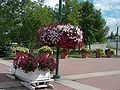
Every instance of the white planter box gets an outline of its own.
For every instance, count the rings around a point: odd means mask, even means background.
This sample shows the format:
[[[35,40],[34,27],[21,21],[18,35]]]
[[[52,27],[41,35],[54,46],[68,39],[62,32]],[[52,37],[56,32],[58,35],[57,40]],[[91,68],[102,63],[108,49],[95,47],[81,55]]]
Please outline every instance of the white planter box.
[[[15,74],[18,78],[22,80],[27,82],[31,82],[43,80],[49,80],[50,78],[50,71],[43,71],[36,69],[33,73],[32,71],[27,73],[26,73],[22,70],[18,68],[17,67]]]
[[[38,89],[44,87],[53,88],[54,87],[51,83],[50,85],[50,81],[54,81],[55,80],[51,79],[50,75],[50,71],[43,71],[36,69],[33,73],[32,71],[27,73],[26,73],[22,70],[18,68],[16,69],[12,67],[12,69],[11,67],[8,74],[6,74],[6,75],[11,78],[15,79],[15,77],[19,78],[21,80],[21,84],[32,90],[36,90],[36,87]]]

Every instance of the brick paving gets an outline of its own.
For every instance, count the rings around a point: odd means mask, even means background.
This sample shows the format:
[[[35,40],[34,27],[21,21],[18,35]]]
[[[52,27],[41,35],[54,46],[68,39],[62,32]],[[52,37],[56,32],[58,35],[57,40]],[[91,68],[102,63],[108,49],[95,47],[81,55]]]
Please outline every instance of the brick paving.
[[[76,79],[77,82],[85,84],[99,88],[101,88],[103,90],[120,90],[120,74],[118,75],[114,75],[106,76],[98,77],[88,78],[77,80]]]
[[[8,66],[0,63],[0,73],[5,73],[8,68]]]
[[[65,60],[61,59],[60,62],[59,73],[61,77],[61,79],[60,80],[51,82],[54,86],[54,89],[51,90],[77,90],[73,87],[74,88],[67,86],[66,86],[61,83],[58,82],[61,80],[63,80],[64,75],[65,76],[81,74],[92,73],[101,72],[114,71],[118,71],[116,70],[120,71],[120,58],[89,58],[84,59],[82,58],[69,58]],[[77,83],[80,83],[90,86],[96,87],[101,89],[102,90],[120,90],[120,74],[116,75],[109,75],[105,76],[93,77],[81,79],[77,79],[73,80]],[[5,72],[6,73],[8,68],[10,67],[6,65],[1,63],[1,60],[0,62],[0,86],[2,83],[9,82],[18,82],[18,80],[13,80],[5,76]],[[28,90],[28,89],[22,86],[15,86],[17,87],[5,88],[0,88],[0,90]],[[9,61],[5,60],[5,62],[9,62],[11,63],[10,59]],[[50,90],[45,88],[45,89],[42,90]],[[81,89],[76,89],[79,90],[84,90],[80,88]],[[87,89],[90,90],[92,89]],[[77,88],[79,88],[78,86]]]
[[[86,59],[80,58],[69,58],[66,60],[61,60],[60,63],[60,68],[59,72],[61,76],[70,75],[78,74],[89,73],[95,72],[108,71],[116,70],[120,70],[120,58],[84,58]]]

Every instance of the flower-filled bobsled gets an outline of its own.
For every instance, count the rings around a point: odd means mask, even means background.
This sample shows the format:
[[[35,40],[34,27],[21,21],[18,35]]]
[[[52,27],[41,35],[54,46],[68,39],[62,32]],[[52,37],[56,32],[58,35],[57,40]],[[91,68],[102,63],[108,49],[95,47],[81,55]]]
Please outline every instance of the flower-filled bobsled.
[[[52,53],[47,56],[46,54],[41,54],[40,56],[36,57],[35,58],[34,54],[26,53],[22,52],[21,54],[16,56],[16,58],[14,58],[14,62],[13,63],[16,69],[17,68],[18,68],[22,70],[26,73],[33,71],[31,72],[33,72],[37,69],[44,71],[48,71],[53,72],[55,70],[57,62],[56,61],[53,55],[52,54]],[[46,50],[50,52],[53,52],[49,50],[52,50],[50,47],[46,46],[43,47],[41,47],[40,50],[42,50],[46,48],[45,53],[46,51]]]

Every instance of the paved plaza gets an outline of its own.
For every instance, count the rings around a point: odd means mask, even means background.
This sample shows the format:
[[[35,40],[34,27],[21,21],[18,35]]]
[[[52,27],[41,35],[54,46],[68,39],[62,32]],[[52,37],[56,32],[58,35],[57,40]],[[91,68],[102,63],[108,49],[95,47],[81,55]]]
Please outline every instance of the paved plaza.
[[[54,89],[51,90],[119,90],[120,90],[120,58],[84,58],[86,59],[80,58],[69,58],[65,60],[64,59],[60,59],[59,72],[60,76],[61,76],[60,80],[56,80],[50,83],[54,85]],[[30,90],[23,86],[22,86],[19,80],[14,80],[7,77],[6,76],[5,74],[12,64],[12,60],[6,60],[1,58],[0,61],[0,90]],[[41,89],[44,90],[49,90],[51,89],[44,88],[46,89]]]

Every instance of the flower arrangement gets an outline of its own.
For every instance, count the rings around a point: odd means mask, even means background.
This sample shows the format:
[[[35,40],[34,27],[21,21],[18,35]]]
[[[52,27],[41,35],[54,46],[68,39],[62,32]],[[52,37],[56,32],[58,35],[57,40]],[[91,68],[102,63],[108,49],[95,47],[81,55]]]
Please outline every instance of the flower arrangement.
[[[52,46],[57,45],[58,42],[61,38],[60,31],[58,31],[57,24],[56,24],[54,25],[53,25],[46,27],[39,28],[38,32],[39,42],[41,45],[45,45]]]
[[[108,49],[105,50],[105,53],[108,58],[113,57],[111,56],[115,54],[115,53],[113,49],[108,48]]]
[[[108,52],[112,53],[110,54],[115,54],[114,50],[109,48],[105,50],[105,54]]]
[[[53,54],[53,50],[48,46],[44,46],[38,49],[39,54],[40,53],[46,53]]]
[[[60,51],[61,52],[67,52],[69,51],[65,48],[61,48]]]
[[[94,51],[96,54],[96,58],[100,58],[103,54],[104,56],[104,52],[103,49],[99,48],[98,48]]]
[[[47,56],[44,54],[40,55],[42,56],[35,57],[33,54],[21,52],[23,53],[19,55],[15,58],[14,57],[14,62],[13,63],[16,68],[20,68],[21,69],[26,73],[33,71],[31,72],[33,72],[37,69],[44,71],[49,70],[47,71],[53,72],[55,70],[57,62],[56,61],[54,57],[54,56],[51,55]],[[46,48],[51,49],[47,46],[44,47],[48,47]],[[39,50],[45,49],[44,48],[43,46],[42,49]]]
[[[69,52],[68,51],[66,48],[62,48],[60,49],[61,59],[66,59],[68,55]]]
[[[14,48],[13,47],[13,51],[18,52],[16,51],[23,52],[29,52],[29,49],[24,47],[18,46]]]
[[[39,40],[40,44],[45,45],[57,46],[62,47],[64,48],[69,47],[77,46],[79,41],[80,42],[81,42],[83,37],[82,34],[82,32],[80,28],[76,27],[72,26],[74,25],[68,24],[55,24],[53,25],[52,25],[48,27],[40,28],[38,31],[39,36]]]
[[[90,49],[89,49],[85,47],[80,50],[82,57],[83,58],[87,58],[88,56],[89,51],[90,53]]]
[[[55,70],[56,66],[56,62],[53,56],[46,57],[44,54],[43,56],[36,58],[36,60],[38,63],[38,69],[40,70],[47,71],[45,70],[50,70],[52,72]]]
[[[81,42],[81,38],[80,38],[82,35],[82,30],[81,32],[80,28],[72,26],[74,25],[69,24],[65,25],[58,25],[58,26],[61,31],[62,38],[60,39],[58,43],[61,47],[65,48],[70,47],[68,48],[73,48],[73,47],[78,45],[78,42]]]
[[[89,49],[85,47],[80,50],[82,54],[82,52],[88,52],[86,53],[90,52],[90,49]]]
[[[13,63],[15,67],[16,68],[20,68],[21,69],[26,73],[30,72],[31,71],[35,72],[33,71],[38,67],[38,63],[35,59],[35,57],[31,54],[27,53],[23,53],[19,55],[15,58],[14,59]]]
[[[100,54],[104,54],[104,50],[100,48],[97,48],[95,51],[95,52],[99,52]]]

